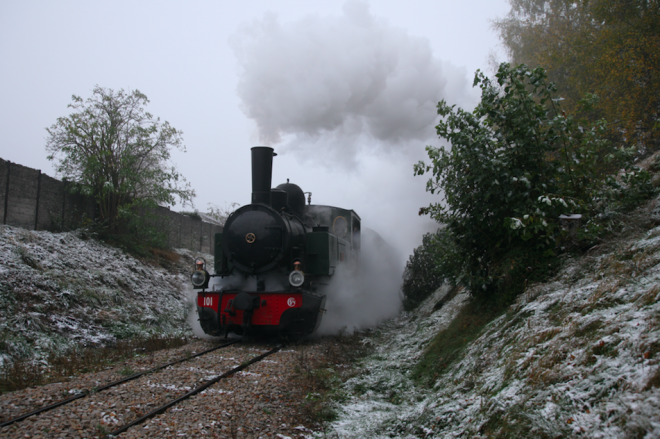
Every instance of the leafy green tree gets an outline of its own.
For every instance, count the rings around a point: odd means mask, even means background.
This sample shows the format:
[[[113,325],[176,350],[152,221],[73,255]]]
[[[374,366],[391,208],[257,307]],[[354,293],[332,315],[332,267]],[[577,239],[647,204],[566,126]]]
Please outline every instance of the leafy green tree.
[[[66,179],[80,183],[83,191],[94,197],[98,204],[100,220],[113,228],[117,228],[119,216],[130,215],[130,205],[154,206],[161,204],[174,204],[177,197],[184,203],[191,202],[195,192],[169,161],[171,148],[183,149],[181,132],[145,111],[145,106],[149,101],[145,95],[136,90],[129,93],[103,88],[96,86],[91,97],[86,100],[74,95],[68,107],[74,110],[68,117],[61,117],[49,128],[46,148],[49,153],[48,160],[57,160],[56,171]]]
[[[441,257],[443,276],[455,279],[468,287],[472,294],[485,300],[508,300],[521,291],[527,283],[542,278],[553,265],[558,245],[564,234],[559,225],[559,215],[567,213],[582,213],[591,218],[596,218],[597,201],[605,198],[606,169],[617,171],[630,162],[630,153],[613,147],[601,137],[606,125],[603,121],[584,125],[562,111],[555,95],[556,87],[548,82],[545,71],[539,67],[531,71],[524,65],[513,67],[506,63],[500,66],[495,84],[480,72],[476,73],[474,84],[481,88],[482,100],[471,113],[441,101],[438,105],[438,113],[442,118],[436,128],[438,136],[450,142],[451,149],[426,147],[431,163],[419,162],[415,167],[416,175],[433,173],[427,184],[427,191],[443,194],[444,200],[420,210],[446,225],[447,241],[451,240],[453,250]],[[640,171],[627,166],[624,181],[612,179],[622,190],[636,182],[647,182]]]
[[[531,66],[543,66],[548,72],[549,79],[555,83],[564,99],[564,108],[569,112],[580,110],[579,102],[588,92],[600,96],[601,102],[596,113],[588,114],[594,120],[602,116],[610,122],[607,133],[609,138],[635,145],[640,155],[660,148],[660,4],[657,0],[510,0],[511,10],[505,18],[496,20],[494,24],[514,64],[524,63]]]

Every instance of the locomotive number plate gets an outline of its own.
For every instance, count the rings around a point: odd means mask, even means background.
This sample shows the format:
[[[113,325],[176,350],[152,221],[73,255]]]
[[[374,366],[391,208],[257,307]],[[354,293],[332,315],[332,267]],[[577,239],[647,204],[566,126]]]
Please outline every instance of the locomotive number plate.
[[[246,241],[249,243],[254,243],[256,239],[256,237],[254,233],[248,233],[246,236]]]
[[[217,309],[218,302],[219,296],[218,294],[199,294],[197,300],[198,306],[210,308]]]

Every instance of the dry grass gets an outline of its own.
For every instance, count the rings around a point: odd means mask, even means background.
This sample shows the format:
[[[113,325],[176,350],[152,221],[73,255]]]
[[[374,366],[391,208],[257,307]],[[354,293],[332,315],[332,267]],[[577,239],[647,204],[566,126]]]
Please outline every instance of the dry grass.
[[[66,381],[70,377],[80,373],[94,372],[105,368],[112,364],[137,355],[182,346],[189,342],[188,338],[174,337],[151,337],[117,341],[116,346],[97,348],[75,348],[65,354],[51,353],[46,362],[37,363],[26,360],[17,360],[5,363],[0,369],[0,393],[4,393],[53,382]]]
[[[574,361],[575,357],[571,358],[566,351],[565,346],[554,346],[547,352],[530,368],[527,384],[533,387],[541,388],[561,381],[563,378],[560,373],[561,367],[556,367],[565,363],[570,363]]]
[[[657,302],[660,298],[660,285],[653,285],[648,291],[643,294],[641,298],[641,302],[644,306],[648,306],[652,305]]]
[[[181,255],[175,251],[170,249],[155,248],[150,251],[158,260],[163,259],[170,262],[175,264],[179,263],[180,259],[181,259]]]
[[[644,390],[649,390],[652,388],[656,387],[656,388],[660,387],[660,368],[658,368],[653,376],[649,380],[644,388]]]
[[[562,332],[562,328],[558,327],[554,327],[556,328],[551,328],[540,332],[534,335],[533,338],[532,344],[535,345],[541,344],[553,338],[558,334]]]

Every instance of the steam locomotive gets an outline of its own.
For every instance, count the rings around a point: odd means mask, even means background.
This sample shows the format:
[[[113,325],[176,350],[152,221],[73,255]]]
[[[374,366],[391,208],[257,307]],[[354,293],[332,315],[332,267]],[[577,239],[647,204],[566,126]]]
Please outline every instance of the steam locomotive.
[[[252,203],[239,208],[228,217],[222,233],[215,234],[214,255],[214,274],[207,273],[204,260],[197,260],[196,269],[191,276],[193,287],[198,290],[197,311],[201,327],[206,334],[217,336],[230,333],[240,334],[307,335],[316,330],[320,324],[331,279],[341,271],[356,270],[360,247],[361,219],[353,210],[321,205],[311,205],[311,192],[305,205],[305,194],[299,186],[288,181],[271,190],[273,156],[277,155],[271,147],[253,147],[251,151],[252,169]]]

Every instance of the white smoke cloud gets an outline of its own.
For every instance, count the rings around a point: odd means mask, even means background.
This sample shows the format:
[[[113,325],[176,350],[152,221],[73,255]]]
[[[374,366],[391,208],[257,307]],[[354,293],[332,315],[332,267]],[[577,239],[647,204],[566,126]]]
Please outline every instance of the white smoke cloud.
[[[357,272],[349,273],[345,270],[336,272],[326,293],[325,312],[320,325],[315,334],[320,335],[334,334],[343,330],[350,334],[357,330],[362,330],[375,326],[383,320],[394,316],[400,312],[402,308],[400,293],[401,278],[399,262],[396,251],[375,231],[365,228],[362,232],[362,245]]]
[[[297,21],[283,24],[272,14],[242,27],[231,41],[241,69],[238,91],[244,113],[256,123],[259,140],[269,145],[282,143],[289,149],[306,152],[308,156],[323,151],[322,160],[332,159],[352,167],[356,156],[362,148],[399,149],[423,145],[426,140],[434,138],[434,126],[437,119],[436,106],[441,99],[463,104],[472,99],[465,71],[436,59],[427,39],[411,36],[407,32],[371,15],[367,3],[351,0],[344,4],[343,15],[326,17],[307,16]]]

